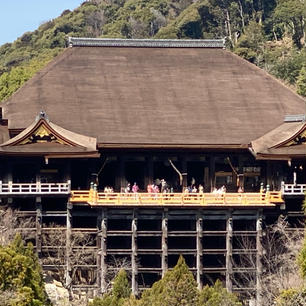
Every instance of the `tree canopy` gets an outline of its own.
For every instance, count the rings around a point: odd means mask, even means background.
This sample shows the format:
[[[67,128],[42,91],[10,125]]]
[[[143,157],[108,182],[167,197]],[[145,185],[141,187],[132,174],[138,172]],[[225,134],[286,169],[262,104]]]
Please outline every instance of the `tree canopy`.
[[[46,305],[46,299],[40,266],[37,257],[33,251],[33,247],[30,243],[25,247],[20,235],[17,235],[12,243],[5,247],[0,246],[0,296],[8,296],[7,305],[14,306],[41,306]]]

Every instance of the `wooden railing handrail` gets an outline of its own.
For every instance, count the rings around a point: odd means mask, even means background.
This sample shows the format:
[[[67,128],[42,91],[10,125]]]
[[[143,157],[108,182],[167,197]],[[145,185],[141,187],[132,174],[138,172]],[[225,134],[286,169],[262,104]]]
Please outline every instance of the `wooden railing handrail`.
[[[67,194],[70,193],[71,187],[70,181],[66,182],[62,182],[56,183],[58,182],[50,183],[43,183],[39,182],[33,183],[16,183],[12,182],[4,183],[0,180],[0,195],[3,194],[33,194],[31,193],[40,194],[56,194],[63,193]]]
[[[127,193],[106,193],[98,192],[92,189],[88,190],[72,190],[70,200],[71,203],[87,203],[91,205],[151,205],[178,205],[182,206],[187,205],[267,205],[280,204],[284,203],[280,191],[274,191],[263,193],[260,192],[256,193],[225,193],[221,194],[205,193]]]
[[[306,184],[288,184],[282,183],[281,190],[282,194],[287,195],[302,195],[306,193]]]

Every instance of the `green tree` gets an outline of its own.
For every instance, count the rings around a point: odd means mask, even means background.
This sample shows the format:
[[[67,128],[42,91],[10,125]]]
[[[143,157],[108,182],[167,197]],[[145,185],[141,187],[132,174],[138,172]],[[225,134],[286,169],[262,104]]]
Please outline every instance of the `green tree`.
[[[235,53],[249,61],[258,65],[259,65],[262,60],[264,39],[265,40],[263,33],[262,26],[254,21],[251,21],[246,29],[244,34],[239,39],[235,49],[234,50]]]
[[[239,301],[236,295],[230,293],[223,287],[221,282],[218,279],[214,285],[215,286],[205,286],[201,291],[199,295],[198,305],[196,306],[240,306],[242,305]]]
[[[129,298],[131,294],[131,291],[128,280],[125,270],[121,269],[115,278],[112,290],[101,297],[97,297],[93,300],[94,301],[88,305],[92,306],[120,306],[124,304],[125,300]]]
[[[279,306],[304,306],[306,303],[306,289],[302,288],[298,289],[292,289],[284,290],[276,300],[276,305]]]
[[[278,0],[277,5],[274,11],[274,19],[276,24],[281,28],[284,33],[289,32],[292,36],[293,41],[298,48],[302,48],[302,41],[305,35],[304,31],[305,23],[305,5],[304,1],[296,0]]]
[[[306,66],[303,66],[301,70],[300,71],[299,75],[297,79],[297,93],[303,96],[306,96]]]
[[[189,270],[184,259],[181,255],[176,265],[171,271],[167,271],[163,278],[153,284],[152,288],[144,292],[141,300],[139,306],[192,306],[196,305],[198,294],[197,285],[192,274]]]
[[[41,306],[46,305],[46,296],[44,291],[44,287],[42,279],[41,269],[39,265],[37,257],[33,251],[33,247],[30,243],[25,247],[20,235],[16,235],[14,241],[9,245],[5,247],[0,246],[0,291],[5,292],[15,292],[12,298],[8,301],[8,305],[15,306]]]

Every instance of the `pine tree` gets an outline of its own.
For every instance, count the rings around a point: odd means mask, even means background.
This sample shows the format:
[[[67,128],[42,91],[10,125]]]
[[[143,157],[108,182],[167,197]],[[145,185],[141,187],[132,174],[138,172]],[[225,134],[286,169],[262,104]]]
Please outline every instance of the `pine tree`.
[[[46,299],[40,266],[37,258],[33,251],[33,247],[30,243],[25,247],[20,235],[16,235],[14,241],[9,245],[5,247],[0,246],[0,291],[5,292],[13,292],[12,298],[10,299],[9,304],[13,306],[15,305],[22,306],[41,306],[45,305]]]
[[[199,297],[198,304],[197,306],[240,306],[242,305],[238,300],[237,296],[233,294],[228,292],[222,285],[222,284],[218,279],[214,285],[215,286],[205,286],[200,293]]]
[[[167,271],[164,277],[159,281],[154,284],[151,289],[145,291],[140,302],[139,306],[193,306],[197,304],[198,294],[197,285],[192,274],[189,270],[184,259],[181,255],[176,265],[172,271]]]
[[[128,281],[127,275],[125,271],[126,270],[121,269],[115,278],[112,290],[108,293],[101,297],[96,297],[90,305],[91,306],[122,306],[125,300],[129,298],[131,294],[131,290]]]

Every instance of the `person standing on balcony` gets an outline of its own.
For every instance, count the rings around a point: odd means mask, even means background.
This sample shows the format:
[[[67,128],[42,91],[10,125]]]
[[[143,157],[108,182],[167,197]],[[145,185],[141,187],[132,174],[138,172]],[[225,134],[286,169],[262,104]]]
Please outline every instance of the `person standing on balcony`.
[[[198,189],[200,194],[203,194],[204,192],[204,188],[202,184],[199,184],[199,188]]]
[[[163,180],[162,178],[161,183],[161,192],[163,193],[167,192],[167,183],[164,178]]]
[[[134,182],[134,185],[132,187],[132,191],[133,193],[137,193],[139,190],[139,188],[136,182]]]
[[[131,191],[131,186],[129,182],[124,190],[125,193],[130,193]]]

